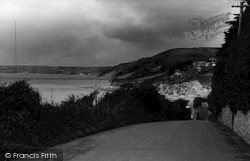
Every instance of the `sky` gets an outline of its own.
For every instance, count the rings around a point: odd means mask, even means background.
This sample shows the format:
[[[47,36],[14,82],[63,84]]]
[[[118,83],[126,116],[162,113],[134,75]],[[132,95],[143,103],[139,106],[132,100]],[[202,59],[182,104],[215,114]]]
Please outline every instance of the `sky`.
[[[207,39],[203,36],[198,38],[192,39],[187,35],[190,34],[190,22],[196,18],[208,19],[212,17],[230,12],[237,13],[238,11],[231,8],[231,4],[237,4],[237,0],[0,0],[0,65],[15,65],[15,21],[16,23],[16,43],[17,65],[38,65],[61,66],[110,66],[138,59],[144,57],[148,57],[169,49],[181,47],[220,47],[224,40],[224,35],[218,32],[212,39]]]

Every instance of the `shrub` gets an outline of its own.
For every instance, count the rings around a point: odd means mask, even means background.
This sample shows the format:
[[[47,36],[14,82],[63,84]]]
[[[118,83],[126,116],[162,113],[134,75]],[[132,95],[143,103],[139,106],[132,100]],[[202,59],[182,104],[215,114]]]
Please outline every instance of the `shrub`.
[[[175,119],[186,120],[186,119],[190,119],[191,117],[191,109],[187,109],[186,107],[188,103],[188,101],[187,100],[180,99],[176,100],[176,101],[172,103],[172,111],[174,111]]]
[[[41,97],[39,93],[39,92],[35,90],[28,84],[26,80],[19,80],[7,86],[2,86],[0,92],[0,105],[1,113],[0,115],[8,111],[18,111],[27,113],[35,120],[39,120],[40,110]]]
[[[72,126],[73,125],[74,125],[81,120],[88,118],[90,122],[92,120],[94,119],[92,118],[94,107],[93,103],[96,97],[97,93],[96,91],[87,96],[83,96],[82,98],[77,98],[73,95],[69,96],[67,100],[62,102],[59,108],[60,108],[63,110],[63,114],[64,118],[67,123],[68,124]]]
[[[193,101],[193,106],[196,110],[198,107],[201,107],[202,102],[207,102],[207,99],[205,98],[200,97],[196,97]]]
[[[135,88],[135,89],[131,91],[130,96],[131,97],[136,100],[138,100],[140,104],[141,105],[136,108],[140,108],[144,110],[148,113],[153,115],[154,116],[159,116],[163,109],[164,108],[162,103],[165,99],[163,95],[160,95],[154,86],[147,86],[142,87],[140,86],[139,88]]]
[[[178,100],[174,102],[169,101],[162,95],[160,95],[155,87],[146,82],[136,87],[131,84],[124,85],[119,89],[112,93],[106,94],[104,98],[100,102],[98,105],[101,109],[105,109],[103,113],[109,111],[113,116],[117,120],[122,122],[128,119],[133,122],[132,120],[136,120],[140,122],[144,122],[160,120],[183,119],[190,119],[191,111],[190,109],[186,109],[186,104],[187,106],[188,101],[184,100]]]
[[[26,81],[19,81],[7,86],[0,87],[0,105],[2,113],[0,119],[0,128],[5,133],[1,134],[0,142],[6,138],[10,144],[19,143],[26,146],[28,145],[42,148],[60,143],[79,137],[115,127],[138,123],[174,119],[188,119],[189,111],[185,108],[188,101],[182,100],[178,100],[175,102],[171,102],[165,99],[164,96],[160,95],[155,87],[151,85],[147,82],[143,83],[139,86],[132,84],[124,84],[119,89],[107,94],[98,102],[97,106],[92,105],[98,92],[94,92],[87,96],[79,97],[71,96],[60,104],[41,103],[41,99],[39,93],[32,88]],[[10,137],[16,137],[15,141]],[[173,112],[175,109],[176,113]]]
[[[218,95],[213,94],[209,94],[208,98],[207,98],[209,109],[210,113],[211,111],[212,116],[212,120],[216,119],[214,120],[217,120],[218,119],[220,114],[222,110],[223,105],[224,107],[222,100],[217,97]]]

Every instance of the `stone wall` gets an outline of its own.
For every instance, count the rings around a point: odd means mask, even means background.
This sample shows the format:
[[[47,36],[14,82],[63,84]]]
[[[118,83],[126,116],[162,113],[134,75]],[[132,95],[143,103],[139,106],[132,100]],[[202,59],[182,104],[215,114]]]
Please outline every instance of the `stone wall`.
[[[234,131],[240,135],[250,144],[250,110],[245,116],[243,113],[238,111],[234,119]]]
[[[221,122],[227,126],[231,128],[232,128],[232,113],[229,107],[226,107],[222,109],[221,116],[220,114],[219,121]]]
[[[234,117],[233,130],[238,134],[247,142],[250,144],[250,111],[246,114],[241,113],[243,112],[238,111],[236,115]],[[232,128],[232,113],[229,107],[226,107],[222,109],[222,112],[218,120],[227,126],[231,128]]]

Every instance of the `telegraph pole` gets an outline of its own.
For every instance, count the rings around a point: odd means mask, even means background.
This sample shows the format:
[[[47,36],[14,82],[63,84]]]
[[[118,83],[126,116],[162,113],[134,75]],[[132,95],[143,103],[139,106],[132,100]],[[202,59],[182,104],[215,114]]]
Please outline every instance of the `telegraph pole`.
[[[16,35],[17,37],[16,28],[16,19],[15,21],[15,68],[16,80],[17,78],[17,49],[16,48],[17,44],[17,40]]]
[[[241,5],[232,5],[233,8],[240,8],[239,20],[238,31],[238,38],[240,36],[242,27],[242,16],[244,9],[244,7],[248,6],[246,4],[245,6],[245,1],[241,1],[240,4]]]
[[[53,105],[53,89],[51,87],[51,105]]]
[[[98,95],[97,97],[98,93],[96,93],[95,97],[95,101],[96,105],[95,103],[96,113],[96,119],[98,115]],[[95,91],[97,91],[97,83],[95,83]]]

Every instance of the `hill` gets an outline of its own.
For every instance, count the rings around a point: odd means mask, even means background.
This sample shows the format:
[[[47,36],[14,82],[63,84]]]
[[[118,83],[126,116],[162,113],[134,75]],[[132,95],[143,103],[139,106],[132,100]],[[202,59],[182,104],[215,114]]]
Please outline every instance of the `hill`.
[[[102,72],[101,72],[100,76],[107,75],[111,75],[111,81],[114,83],[131,82],[147,80],[159,80],[163,81],[165,80],[172,81],[175,83],[178,81],[185,81],[188,79],[194,79],[199,76],[200,78],[209,76],[210,79],[212,72],[213,68],[211,58],[215,57],[218,52],[218,48],[177,48],[175,49],[167,50],[151,57],[144,58],[134,61],[126,63],[120,64]],[[177,79],[175,78],[180,77]]]

